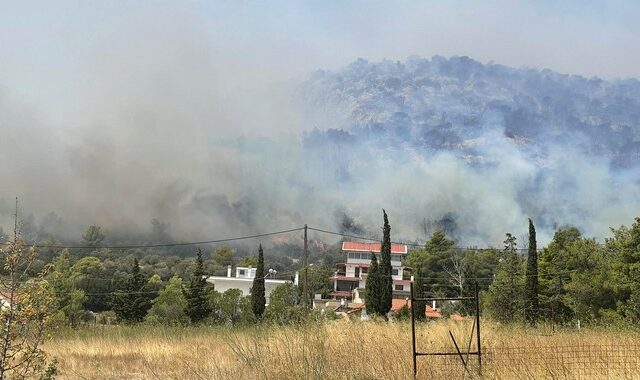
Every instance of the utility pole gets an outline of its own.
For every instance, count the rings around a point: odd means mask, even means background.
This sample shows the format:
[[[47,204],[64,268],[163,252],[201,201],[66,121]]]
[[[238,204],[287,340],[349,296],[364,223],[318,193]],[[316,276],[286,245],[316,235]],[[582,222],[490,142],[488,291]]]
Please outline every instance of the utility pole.
[[[14,250],[17,243],[18,227],[18,197],[16,197],[15,200],[15,205],[14,224],[14,248]]]
[[[303,304],[306,310],[308,307],[308,292],[307,294],[308,288],[308,247],[307,234],[308,228],[306,223],[304,226],[304,252],[303,250],[304,258],[304,274],[305,276],[303,286],[303,296],[304,304]]]

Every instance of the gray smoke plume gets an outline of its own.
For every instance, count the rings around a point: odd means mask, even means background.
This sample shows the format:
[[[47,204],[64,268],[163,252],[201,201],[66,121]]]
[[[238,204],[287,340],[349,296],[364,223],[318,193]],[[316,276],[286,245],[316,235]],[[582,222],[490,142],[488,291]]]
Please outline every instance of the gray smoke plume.
[[[253,50],[238,26],[218,17],[214,23],[194,7],[136,6],[126,11],[103,4],[100,9],[106,21],[79,22],[40,38],[66,40],[53,55],[70,55],[63,68],[44,62],[31,72],[20,63],[0,58],[0,177],[0,225],[10,231],[14,197],[19,195],[28,236],[42,240],[49,234],[75,241],[90,224],[102,225],[110,235],[136,240],[195,240],[256,233],[308,225],[379,237],[382,207],[389,213],[395,239],[424,241],[436,228],[445,230],[462,244],[498,245],[507,231],[519,236],[526,232],[528,216],[538,224],[540,240],[548,240],[557,226],[572,225],[599,239],[607,235],[609,227],[631,222],[640,209],[638,165],[640,84],[636,80],[606,81],[477,62],[466,58],[370,62],[359,60],[341,69],[310,73],[310,67],[319,68],[312,57],[277,41],[265,41]],[[19,65],[26,79],[16,80],[8,75]],[[44,75],[52,82],[34,83]]]

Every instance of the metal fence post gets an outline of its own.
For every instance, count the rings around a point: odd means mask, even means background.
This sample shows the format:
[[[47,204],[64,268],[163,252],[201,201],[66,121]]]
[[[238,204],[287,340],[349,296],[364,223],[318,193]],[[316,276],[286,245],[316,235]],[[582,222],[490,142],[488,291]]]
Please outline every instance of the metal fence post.
[[[410,285],[411,309],[411,315],[412,337],[412,346],[413,368],[413,378],[416,379],[417,373],[416,349],[415,323],[415,309],[416,307],[414,299],[414,295],[413,282],[411,282]]]
[[[478,372],[480,376],[482,373],[482,352],[481,347],[480,324],[480,315],[479,292],[478,283],[476,280],[474,288],[475,303],[476,325],[477,348],[478,360]]]

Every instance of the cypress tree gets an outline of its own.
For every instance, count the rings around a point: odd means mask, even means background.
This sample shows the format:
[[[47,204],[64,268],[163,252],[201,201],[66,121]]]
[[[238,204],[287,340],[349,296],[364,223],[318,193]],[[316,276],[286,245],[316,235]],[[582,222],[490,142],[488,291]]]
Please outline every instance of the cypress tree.
[[[379,267],[380,277],[380,297],[379,312],[381,315],[385,315],[391,310],[393,285],[392,282],[391,251],[390,228],[386,212],[383,208],[383,217],[384,221],[383,232],[383,240],[381,246],[381,259]]]
[[[118,290],[114,293],[111,302],[112,308],[119,319],[128,322],[140,322],[143,320],[151,306],[149,298],[145,292],[146,279],[141,272],[138,260],[134,259],[133,265],[128,279],[121,283]]]
[[[212,312],[207,295],[206,280],[204,277],[204,267],[201,249],[198,249],[195,268],[189,284],[188,288],[185,292],[185,296],[187,300],[186,312],[193,324],[198,323],[208,317]]]
[[[255,275],[252,286],[251,296],[251,300],[252,310],[255,316],[259,318],[262,316],[265,310],[266,299],[265,296],[265,281],[264,260],[263,249],[260,243],[258,251],[258,261]]]
[[[366,287],[365,285],[366,295],[365,300],[367,313],[370,315],[379,314],[380,292],[380,282],[379,280],[380,276],[378,263],[376,255],[372,252],[371,257],[370,267],[367,276]]]
[[[534,326],[537,320],[539,306],[538,299],[538,270],[537,249],[536,234],[535,227],[531,219],[529,219],[529,242],[527,263],[526,270],[525,301],[525,322]]]
[[[146,315],[151,306],[151,301],[145,291],[146,287],[145,286],[147,282],[145,276],[140,272],[140,268],[138,260],[134,259],[132,282],[133,282],[133,288],[138,293],[133,296],[133,313],[135,321],[142,321]]]
[[[424,292],[425,284],[425,280],[421,276],[419,271],[414,278],[413,289],[413,296],[416,298],[425,298],[425,290]],[[426,320],[426,308],[428,305],[428,301],[423,301],[415,300],[413,305],[410,306],[415,309],[415,316],[416,320],[421,321]]]

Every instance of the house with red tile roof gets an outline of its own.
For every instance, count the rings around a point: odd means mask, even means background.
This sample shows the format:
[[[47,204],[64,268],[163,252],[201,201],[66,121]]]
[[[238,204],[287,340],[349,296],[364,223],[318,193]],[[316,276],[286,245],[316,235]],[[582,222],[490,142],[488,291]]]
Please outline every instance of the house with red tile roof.
[[[412,304],[410,299],[393,299],[392,304],[391,311],[395,313],[405,306],[411,309]],[[425,305],[425,318],[433,318],[438,319],[443,317],[439,309],[428,305]]]
[[[381,243],[371,243],[351,242],[345,241],[342,245],[342,250],[345,255],[345,262],[337,265],[336,271],[332,279],[335,290],[329,294],[335,299],[342,299],[351,300],[356,303],[365,301],[360,295],[364,295],[365,291],[367,274],[371,259],[371,254],[375,254],[380,261]],[[404,259],[408,252],[407,245],[401,244],[391,244],[391,257],[393,288],[393,298],[398,299],[403,301],[410,296],[410,290],[409,286],[412,280],[408,268],[403,265]]]

